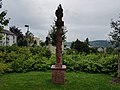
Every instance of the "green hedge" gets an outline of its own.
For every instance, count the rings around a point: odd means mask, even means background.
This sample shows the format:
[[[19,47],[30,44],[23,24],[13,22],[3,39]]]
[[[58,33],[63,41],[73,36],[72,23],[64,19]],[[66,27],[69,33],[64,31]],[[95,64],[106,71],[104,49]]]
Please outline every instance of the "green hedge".
[[[50,52],[47,48],[43,47],[22,47],[13,46],[9,47],[0,47],[0,73],[7,72],[22,72],[35,71],[35,70],[37,71],[42,70],[40,71],[45,71],[49,69],[50,69],[51,62],[48,61],[50,61],[49,59],[51,56]],[[48,54],[48,50],[49,52],[49,56],[47,56]],[[7,67],[7,64],[9,64],[9,67]],[[12,70],[6,70],[10,68]]]
[[[87,55],[83,54],[80,54],[76,55],[64,55],[63,58],[63,62],[66,66],[67,64],[67,70],[70,71],[81,71],[93,73],[104,73],[113,75],[116,74],[117,70],[117,55],[107,54],[96,54],[98,55],[94,54],[89,54]]]
[[[55,64],[55,59],[56,61],[55,55],[50,56],[52,55],[51,54],[46,52],[48,52],[48,49],[44,47],[21,47],[14,46],[10,47],[0,47],[0,73],[9,72],[20,72],[37,71],[44,71],[51,70],[51,65],[54,64]],[[67,54],[63,54],[63,65],[64,63],[67,67],[67,71],[80,71],[92,73],[104,73],[109,74],[116,75],[117,69],[117,55],[109,54],[100,54],[102,53],[96,54],[89,54],[87,55],[83,53],[84,54],[77,54],[73,53],[68,55]]]

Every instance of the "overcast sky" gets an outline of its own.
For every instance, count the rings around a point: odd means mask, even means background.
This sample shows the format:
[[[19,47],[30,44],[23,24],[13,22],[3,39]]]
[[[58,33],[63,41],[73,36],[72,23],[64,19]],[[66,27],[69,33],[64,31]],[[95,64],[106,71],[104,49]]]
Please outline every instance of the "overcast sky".
[[[8,12],[7,17],[11,18],[9,25],[10,26],[16,26],[22,29],[22,32],[26,32],[27,28],[24,27],[25,24],[28,24],[30,26],[30,30],[34,35],[39,37],[40,39],[44,41],[50,29],[50,25],[52,25],[55,18],[55,10],[56,10],[58,5],[61,3],[64,11],[64,17],[63,19],[67,28],[68,31],[66,35],[67,35],[67,41],[75,41],[77,38],[81,40],[85,40],[88,37],[90,41],[95,40],[107,40],[105,39],[109,40],[108,35],[110,31],[112,31],[111,27],[110,29],[110,24],[112,17],[114,20],[118,19],[120,12],[120,0],[3,0],[3,10],[8,10]]]

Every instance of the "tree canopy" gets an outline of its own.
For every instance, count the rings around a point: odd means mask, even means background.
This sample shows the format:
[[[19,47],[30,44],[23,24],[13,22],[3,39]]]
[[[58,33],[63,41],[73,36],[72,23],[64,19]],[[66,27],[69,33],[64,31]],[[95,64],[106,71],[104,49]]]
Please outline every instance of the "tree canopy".
[[[112,20],[110,24],[112,29],[113,29],[112,33],[111,31],[109,35],[110,36],[112,40],[111,41],[113,45],[117,48],[118,48],[119,53],[119,57],[120,59],[120,16],[119,19],[115,21]],[[119,58],[118,61],[118,76],[120,79],[120,60]]]
[[[57,27],[55,25],[51,25],[51,28],[49,29],[51,29],[49,33],[50,39],[52,43],[53,46],[56,46],[57,42]],[[65,35],[67,31],[65,26],[63,26],[62,31],[62,41],[65,41],[66,39],[66,35]]]
[[[4,26],[7,26],[9,22],[9,19],[5,19],[7,18],[5,17],[7,14],[7,10],[0,12],[0,32],[4,29]],[[2,35],[0,33],[0,40],[2,37]]]
[[[26,32],[24,36],[23,33],[22,34],[21,29],[17,28],[19,27],[13,26],[11,28],[10,26],[10,31],[16,35],[17,37],[17,45],[20,46],[29,46],[33,44],[34,44],[34,35],[29,31]]]
[[[24,35],[22,34],[21,29],[17,28],[19,27],[13,26],[11,28],[10,26],[10,31],[16,35],[17,36],[17,40],[18,42],[21,37],[23,40]]]
[[[86,43],[81,41],[77,39],[75,42],[72,42],[71,47],[71,49],[73,49],[79,52],[83,52],[88,53],[90,52],[90,48],[89,47]]]
[[[111,20],[111,24],[110,22],[111,27],[113,30],[114,31],[110,32],[109,37],[110,35],[111,39],[112,45],[113,43],[115,47],[120,47],[120,16],[119,19],[115,21]]]

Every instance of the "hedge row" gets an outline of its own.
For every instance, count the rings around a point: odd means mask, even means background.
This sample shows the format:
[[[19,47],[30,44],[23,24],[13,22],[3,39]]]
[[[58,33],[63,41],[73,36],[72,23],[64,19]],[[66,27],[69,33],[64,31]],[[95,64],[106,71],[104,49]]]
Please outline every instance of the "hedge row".
[[[37,71],[44,71],[51,70],[51,65],[54,64],[55,64],[55,55],[51,55],[53,56],[48,58],[49,54],[47,53],[48,51],[49,50],[44,47],[0,47],[0,73],[9,72],[20,72]],[[99,53],[101,54],[87,54],[89,55],[83,54],[74,54],[68,55],[64,54],[63,57],[63,65],[64,63],[67,67],[67,71],[80,71],[92,73],[104,73],[109,74],[116,75],[117,69],[117,55],[109,54],[103,54]]]
[[[103,73],[110,74],[114,76],[118,73],[116,73],[117,71],[117,67],[118,65],[117,60],[118,56],[117,55],[103,54],[96,54],[98,55],[94,54],[92,54],[86,55],[83,54],[79,55],[64,55],[63,59],[63,63],[67,65],[67,70],[70,71],[80,71],[92,73]]]

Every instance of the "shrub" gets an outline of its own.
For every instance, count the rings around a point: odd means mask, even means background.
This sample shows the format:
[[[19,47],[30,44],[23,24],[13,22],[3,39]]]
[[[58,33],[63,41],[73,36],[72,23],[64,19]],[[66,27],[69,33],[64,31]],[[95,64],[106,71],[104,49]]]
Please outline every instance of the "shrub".
[[[14,49],[12,45],[12,47],[5,47],[1,48],[0,46],[0,73],[8,72],[12,71],[13,72],[20,72],[37,71],[42,71],[51,70],[51,65],[55,64],[56,58],[56,56],[50,54],[52,53],[48,52],[48,49],[44,47],[17,47],[16,45]],[[69,54],[69,52],[65,54],[63,54],[63,59],[62,57],[63,62],[67,67],[67,71],[80,71],[92,73],[103,73],[115,75],[117,71],[117,55],[113,54],[104,54],[100,53],[96,54],[87,54],[87,55],[84,53],[70,53],[72,52],[71,50]],[[49,61],[48,59],[49,57]]]
[[[48,60],[50,59],[52,53],[51,52],[48,48],[45,53],[45,57],[49,59]]]
[[[77,55],[64,55],[63,58],[63,63],[66,64],[68,72],[69,71],[80,71],[94,73],[100,73],[113,74],[117,72],[117,55],[105,54],[89,54],[87,55],[83,54],[79,54]]]
[[[7,72],[13,71],[12,70],[9,66],[8,64],[0,63],[0,74]]]

